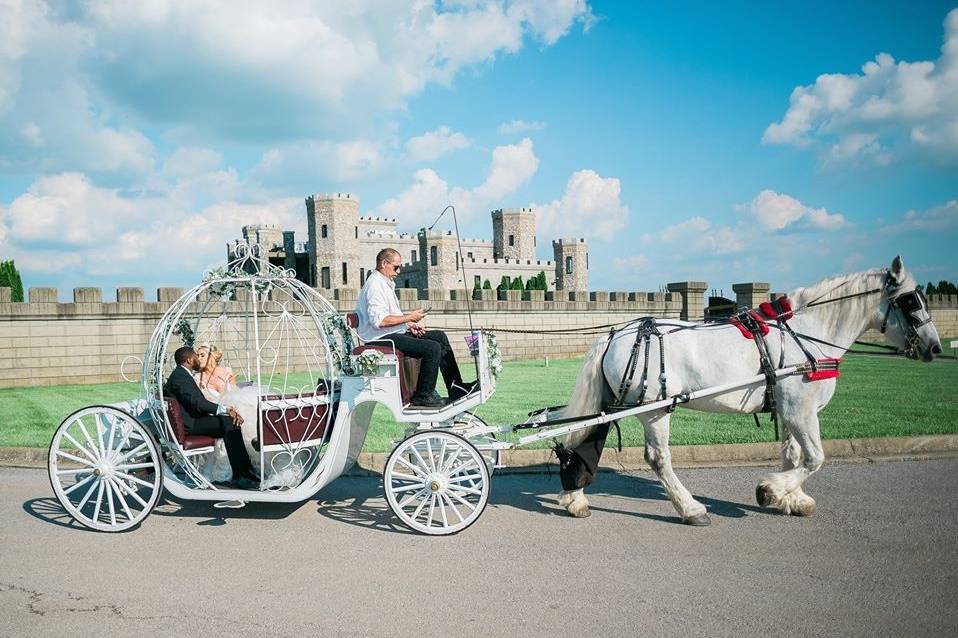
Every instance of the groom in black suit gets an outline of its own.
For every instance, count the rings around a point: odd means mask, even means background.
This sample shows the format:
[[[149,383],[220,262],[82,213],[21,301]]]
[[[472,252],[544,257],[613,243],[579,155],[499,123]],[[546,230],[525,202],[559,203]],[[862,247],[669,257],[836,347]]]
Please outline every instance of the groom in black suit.
[[[171,374],[165,387],[164,393],[175,398],[181,406],[181,414],[187,434],[203,435],[215,438],[223,438],[231,467],[233,471],[233,486],[242,489],[255,489],[260,482],[253,473],[250,459],[244,443],[240,426],[244,419],[233,409],[211,402],[204,397],[192,373],[200,369],[196,353],[191,347],[181,347],[174,352],[175,368]]]

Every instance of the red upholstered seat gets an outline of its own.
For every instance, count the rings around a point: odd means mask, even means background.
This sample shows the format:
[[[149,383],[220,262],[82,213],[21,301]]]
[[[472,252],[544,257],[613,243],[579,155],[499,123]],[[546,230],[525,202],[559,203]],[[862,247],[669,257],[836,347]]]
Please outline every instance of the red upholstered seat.
[[[398,360],[399,366],[400,387],[403,404],[408,404],[415,391],[418,378],[418,367],[411,364],[420,360],[411,357],[407,357],[401,352],[395,348],[393,343],[388,341],[362,343],[353,350],[354,356],[366,350],[376,350],[386,354],[395,354]],[[355,330],[358,326],[358,313],[346,313],[346,324]]]
[[[274,407],[262,410],[263,445],[294,444],[307,440],[314,441],[323,438],[328,423],[331,428],[335,420],[338,403],[334,396],[332,404],[332,414],[327,417],[330,404],[308,405],[292,405],[288,407]],[[277,395],[264,397],[265,400],[274,401],[286,400],[293,402],[302,398],[308,400],[310,396],[302,397],[296,394],[281,396]]]
[[[167,415],[175,433],[177,440],[184,450],[191,450],[200,448],[213,446],[216,441],[213,437],[202,435],[190,435],[186,433],[185,425],[181,415],[182,408],[176,399],[171,397],[163,397],[166,407]]]

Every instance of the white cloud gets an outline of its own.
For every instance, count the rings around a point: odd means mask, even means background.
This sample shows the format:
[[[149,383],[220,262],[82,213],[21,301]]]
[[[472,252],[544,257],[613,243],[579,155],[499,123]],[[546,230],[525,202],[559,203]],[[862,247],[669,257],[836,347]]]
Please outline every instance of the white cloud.
[[[656,235],[643,238],[646,243],[652,243],[659,242],[666,245],[681,244],[692,257],[702,253],[710,255],[726,255],[744,251],[747,245],[747,240],[740,228],[732,228],[728,226],[717,226],[704,217],[696,216],[665,228]]]
[[[823,142],[829,149],[827,157],[832,160],[868,157],[878,164],[887,164],[909,151],[950,160],[958,159],[958,8],[947,15],[941,56],[935,61],[898,62],[888,53],[880,53],[874,60],[862,65],[862,74],[825,74],[818,77],[813,85],[795,87],[791,95],[789,107],[782,119],[768,126],[762,138],[765,143],[804,146]]]
[[[735,206],[738,210],[747,213],[756,219],[764,229],[773,231],[780,230],[799,222],[812,228],[823,230],[832,230],[844,227],[846,223],[843,215],[830,213],[823,208],[817,209],[810,208],[791,196],[767,189],[762,191],[748,203]]]
[[[613,264],[616,269],[623,270],[636,270],[643,269],[649,266],[650,262],[649,258],[642,254],[623,257],[617,257],[613,259]]]
[[[498,146],[492,152],[491,162],[483,182],[471,188],[458,186],[451,187],[432,169],[422,169],[415,172],[413,183],[396,196],[387,200],[373,210],[372,214],[401,218],[413,224],[430,223],[446,205],[451,203],[456,206],[457,214],[464,218],[502,204],[502,200],[512,195],[537,172],[539,161],[534,152],[532,140],[525,138],[517,144]]]
[[[409,157],[413,162],[432,161],[452,151],[468,148],[471,143],[469,139],[461,133],[454,131],[448,126],[443,125],[434,130],[409,139],[406,143],[406,149]]]
[[[174,177],[186,177],[213,170],[220,166],[223,159],[221,155],[212,149],[199,147],[179,147],[165,161],[163,167],[164,172]]]
[[[519,119],[502,123],[498,129],[500,134],[512,134],[538,131],[543,129],[547,126],[545,122],[537,121],[527,121]]]
[[[930,231],[939,232],[958,228],[958,200],[951,200],[943,204],[923,211],[913,209],[906,212],[899,221],[893,224],[881,227],[882,231],[887,233],[896,232]]]
[[[290,143],[272,148],[265,152],[251,172],[251,180],[280,189],[297,189],[307,193],[315,189],[315,184],[353,183],[375,176],[384,164],[383,152],[379,143],[372,140],[357,139],[336,143],[323,140],[312,140]]]
[[[545,204],[534,204],[533,208],[537,211],[537,230],[551,236],[582,236],[609,241],[613,239],[616,233],[624,228],[627,222],[630,209],[620,202],[621,186],[619,178],[603,178],[592,170],[580,170],[571,175],[561,198]]]

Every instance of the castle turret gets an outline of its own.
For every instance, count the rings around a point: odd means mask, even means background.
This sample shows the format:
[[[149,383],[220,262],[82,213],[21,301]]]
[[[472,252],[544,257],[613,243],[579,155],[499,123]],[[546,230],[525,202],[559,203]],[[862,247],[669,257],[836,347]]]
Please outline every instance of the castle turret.
[[[495,259],[506,258],[524,260],[534,260],[536,253],[536,221],[535,212],[530,208],[505,208],[492,211],[494,249],[493,254]]]
[[[358,197],[348,193],[327,193],[313,195],[306,198],[308,233],[310,247],[310,273],[315,286],[320,289],[350,288],[359,289],[359,269],[360,264],[359,231],[360,222]]]
[[[462,265],[459,258],[457,237],[450,231],[442,232],[421,230],[418,235],[420,250],[420,263],[424,263],[426,276],[424,283],[426,289],[443,290],[461,289],[463,285],[462,276]]]
[[[569,291],[588,291],[588,246],[584,239],[567,238],[553,241],[554,258],[555,262],[556,290]]]

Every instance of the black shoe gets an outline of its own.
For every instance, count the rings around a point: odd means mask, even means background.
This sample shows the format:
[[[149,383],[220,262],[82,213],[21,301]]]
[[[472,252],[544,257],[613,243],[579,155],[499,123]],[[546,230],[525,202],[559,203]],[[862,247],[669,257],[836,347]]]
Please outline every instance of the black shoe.
[[[441,408],[448,404],[447,400],[437,395],[435,396],[412,396],[410,403],[410,407],[431,408]]]
[[[454,382],[451,386],[449,392],[449,396],[452,401],[456,401],[471,394],[479,390],[479,380],[467,383],[458,384]]]
[[[260,450],[260,443],[258,438],[255,438],[251,440],[251,447],[257,452],[261,451]]]

